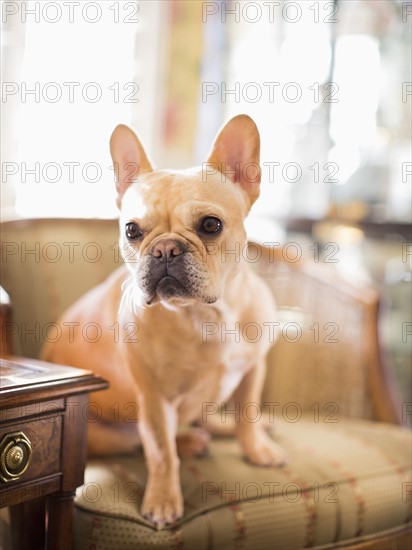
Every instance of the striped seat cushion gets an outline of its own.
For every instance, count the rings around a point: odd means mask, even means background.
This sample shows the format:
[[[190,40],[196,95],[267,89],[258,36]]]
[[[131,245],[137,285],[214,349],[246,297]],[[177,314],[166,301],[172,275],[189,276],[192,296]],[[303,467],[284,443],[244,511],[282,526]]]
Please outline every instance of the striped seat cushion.
[[[399,531],[411,522],[411,435],[409,431],[395,426],[363,421],[315,422],[315,417],[295,421],[278,421],[272,436],[288,451],[289,463],[283,468],[264,468],[251,465],[242,458],[235,439],[212,439],[208,457],[181,460],[181,477],[185,506],[184,518],[175,526],[158,532],[139,513],[146,480],[146,470],[143,455],[90,460],[86,472],[85,483],[77,492],[75,503],[74,548],[107,550],[156,549],[271,549],[332,548],[339,544],[348,544]]]

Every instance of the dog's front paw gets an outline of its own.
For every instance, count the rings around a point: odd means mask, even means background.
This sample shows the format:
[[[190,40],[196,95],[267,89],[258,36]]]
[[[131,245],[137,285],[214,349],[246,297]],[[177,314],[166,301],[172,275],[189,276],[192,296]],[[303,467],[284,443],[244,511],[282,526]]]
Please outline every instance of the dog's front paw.
[[[247,441],[243,440],[243,448],[247,459],[254,464],[265,466],[281,466],[287,463],[287,453],[264,432],[260,432],[257,434],[249,437]]]
[[[175,524],[183,515],[183,500],[180,491],[173,492],[173,491],[168,492],[163,489],[162,491],[146,491],[143,501],[141,511],[143,517],[154,524],[158,530],[162,529],[166,526]]]

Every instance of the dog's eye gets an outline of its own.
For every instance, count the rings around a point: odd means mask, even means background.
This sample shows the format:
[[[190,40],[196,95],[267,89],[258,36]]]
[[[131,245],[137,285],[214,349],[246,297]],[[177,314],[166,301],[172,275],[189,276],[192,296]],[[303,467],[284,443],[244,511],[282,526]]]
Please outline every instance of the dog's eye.
[[[211,235],[212,234],[216,235],[217,234],[221,232],[223,225],[220,219],[217,218],[212,216],[208,216],[202,220],[200,227],[200,231],[205,234]]]
[[[125,229],[125,233],[128,240],[135,240],[140,239],[143,235],[143,233],[137,224],[133,222],[130,222],[126,224]]]

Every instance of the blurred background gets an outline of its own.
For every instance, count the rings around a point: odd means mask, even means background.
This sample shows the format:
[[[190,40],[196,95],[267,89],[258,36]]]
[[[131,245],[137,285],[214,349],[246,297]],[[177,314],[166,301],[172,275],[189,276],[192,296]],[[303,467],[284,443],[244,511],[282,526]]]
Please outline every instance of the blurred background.
[[[280,243],[296,242],[314,262],[332,263],[346,277],[377,286],[383,295],[382,330],[387,358],[395,372],[404,401],[412,402],[410,385],[412,329],[411,308],[411,184],[412,180],[411,135],[412,106],[411,43],[412,3],[398,0],[285,1],[119,1],[90,2],[2,1],[2,219],[45,217],[116,217],[114,177],[107,145],[113,128],[120,122],[134,126],[156,166],[176,169],[203,162],[219,127],[231,116],[245,112],[254,118],[262,135],[262,198],[254,207],[248,226],[251,238]]]

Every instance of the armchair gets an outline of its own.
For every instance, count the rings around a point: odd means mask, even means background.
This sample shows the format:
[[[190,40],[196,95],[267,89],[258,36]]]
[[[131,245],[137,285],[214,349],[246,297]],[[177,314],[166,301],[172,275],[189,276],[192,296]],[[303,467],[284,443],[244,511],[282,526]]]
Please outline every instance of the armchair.
[[[265,410],[275,438],[288,451],[289,463],[283,468],[259,468],[244,462],[235,439],[213,438],[207,458],[181,460],[181,475],[185,505],[185,516],[175,527],[157,531],[138,513],[147,476],[143,455],[90,459],[85,473],[85,484],[77,490],[72,548],[127,549],[165,548],[206,549],[328,549],[335,548],[384,550],[409,548],[411,541],[411,436],[406,427],[409,408],[399,403],[379,350],[378,317],[379,297],[375,290],[344,281],[326,264],[288,258],[284,251],[251,243],[248,251],[242,251],[271,286],[278,304],[281,335],[268,357],[268,371],[262,403],[238,413],[248,415],[252,421]],[[2,226],[2,285],[10,296],[14,320],[4,328],[2,338],[11,337],[14,353],[36,358],[44,341],[57,335],[56,318],[81,294],[104,279],[121,262],[117,249],[117,222],[110,220],[55,220],[6,221]]]

